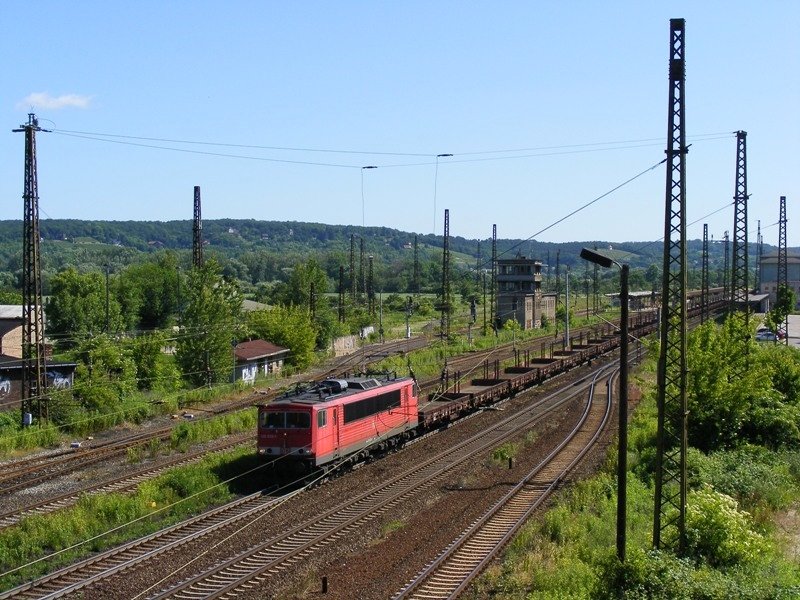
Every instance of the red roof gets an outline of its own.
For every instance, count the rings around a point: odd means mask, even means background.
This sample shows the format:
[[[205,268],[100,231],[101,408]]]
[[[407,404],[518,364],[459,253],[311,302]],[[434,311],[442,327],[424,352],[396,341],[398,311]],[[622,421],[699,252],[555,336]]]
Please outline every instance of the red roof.
[[[262,358],[266,358],[289,353],[289,349],[281,347],[264,340],[259,339],[240,343],[236,345],[234,351],[235,357],[237,361],[248,361]]]

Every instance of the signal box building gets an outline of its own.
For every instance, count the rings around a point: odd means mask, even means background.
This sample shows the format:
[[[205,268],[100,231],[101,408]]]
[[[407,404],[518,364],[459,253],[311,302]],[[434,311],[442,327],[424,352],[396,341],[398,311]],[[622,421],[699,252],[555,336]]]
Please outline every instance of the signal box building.
[[[778,254],[776,252],[762,256],[760,263],[760,281],[759,292],[769,295],[769,304],[773,306],[777,299],[778,280]],[[800,256],[787,255],[787,282],[790,289],[794,290],[797,300],[797,305],[795,309],[800,308]]]
[[[509,319],[515,319],[523,329],[541,328],[543,313],[552,323],[555,318],[555,307],[553,302],[543,302],[541,286],[542,280],[541,268],[543,263],[518,254],[515,258],[497,260],[497,324],[500,328]]]

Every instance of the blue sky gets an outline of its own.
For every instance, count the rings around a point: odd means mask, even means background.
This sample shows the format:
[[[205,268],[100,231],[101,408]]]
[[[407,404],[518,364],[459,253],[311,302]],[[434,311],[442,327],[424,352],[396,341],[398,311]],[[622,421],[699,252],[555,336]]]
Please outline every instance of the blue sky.
[[[788,196],[789,246],[800,246],[800,163],[797,143],[800,138],[800,1],[751,2],[324,2],[88,1],[4,1],[0,57],[4,81],[0,114],[7,130],[0,138],[0,182],[5,220],[22,218],[23,136],[10,130],[24,122],[31,107],[50,132],[37,136],[41,218],[125,220],[191,219],[193,186],[202,186],[203,218],[247,218],[392,227],[422,233],[441,232],[444,208],[450,208],[450,234],[487,239],[495,222],[500,238],[527,238],[663,159],[667,127],[669,18],[686,18],[686,123],[691,146],[687,168],[687,212],[690,238],[700,238],[705,221],[714,240],[733,228],[733,206],[707,217],[733,200],[736,129],[747,130],[750,239],[755,240],[756,220],[760,218],[766,243],[777,243],[778,196]],[[653,240],[663,235],[665,174],[663,165],[538,236],[538,241],[608,240]]]

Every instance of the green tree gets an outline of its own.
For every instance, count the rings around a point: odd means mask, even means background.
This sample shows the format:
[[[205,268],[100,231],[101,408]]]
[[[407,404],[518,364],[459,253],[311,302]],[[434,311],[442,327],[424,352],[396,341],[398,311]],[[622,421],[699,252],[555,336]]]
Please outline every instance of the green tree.
[[[177,256],[172,252],[165,252],[158,255],[154,261],[146,262],[129,267],[119,276],[116,288],[121,303],[125,306],[129,318],[135,312],[138,318],[138,326],[145,329],[163,328],[168,325],[177,311],[180,286]]]
[[[311,363],[317,334],[306,309],[292,306],[278,306],[272,309],[250,312],[247,321],[251,331],[255,336],[292,350],[286,362],[303,369]]]
[[[98,272],[81,274],[72,267],[53,276],[51,295],[46,307],[49,334],[62,337],[66,346],[74,345],[74,338],[106,331],[106,293],[104,276]],[[119,330],[123,324],[120,303],[113,297],[108,297],[108,329],[112,331]]]
[[[136,366],[129,349],[107,335],[97,335],[80,343],[75,350],[76,364],[76,382],[73,389],[75,397],[87,411],[102,413],[116,411],[120,401],[136,389]]]
[[[793,289],[787,286],[780,285],[777,291],[775,304],[765,317],[765,324],[773,331],[778,331],[786,321],[787,316],[792,313],[796,304],[796,295]]]
[[[180,373],[172,356],[166,356],[162,350],[167,342],[166,335],[162,332],[157,331],[145,333],[136,337],[127,339],[125,345],[130,351],[137,368],[137,383],[140,390],[156,390],[162,392],[174,391],[180,387]]]
[[[328,290],[329,282],[327,276],[322,268],[316,260],[312,258],[295,266],[290,276],[286,286],[282,291],[281,302],[286,305],[291,305],[309,307],[312,285],[315,296],[315,303],[318,308],[328,302],[324,295]]]
[[[227,381],[231,378],[233,366],[232,342],[236,339],[240,321],[242,299],[236,285],[222,278],[219,264],[210,258],[203,267],[194,269],[189,273],[185,291],[186,305],[183,317],[183,326],[177,345],[176,360],[186,379],[195,385],[209,384]]]

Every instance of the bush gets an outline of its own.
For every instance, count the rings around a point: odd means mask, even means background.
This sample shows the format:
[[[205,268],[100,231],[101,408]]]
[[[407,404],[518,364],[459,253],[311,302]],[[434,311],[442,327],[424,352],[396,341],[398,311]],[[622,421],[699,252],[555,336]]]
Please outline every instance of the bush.
[[[686,531],[687,555],[700,564],[707,564],[713,567],[730,567],[755,561],[761,553],[768,549],[768,544],[762,536],[751,528],[749,513],[739,510],[737,502],[732,497],[715,491],[709,486],[705,486],[689,494],[686,509]]]

